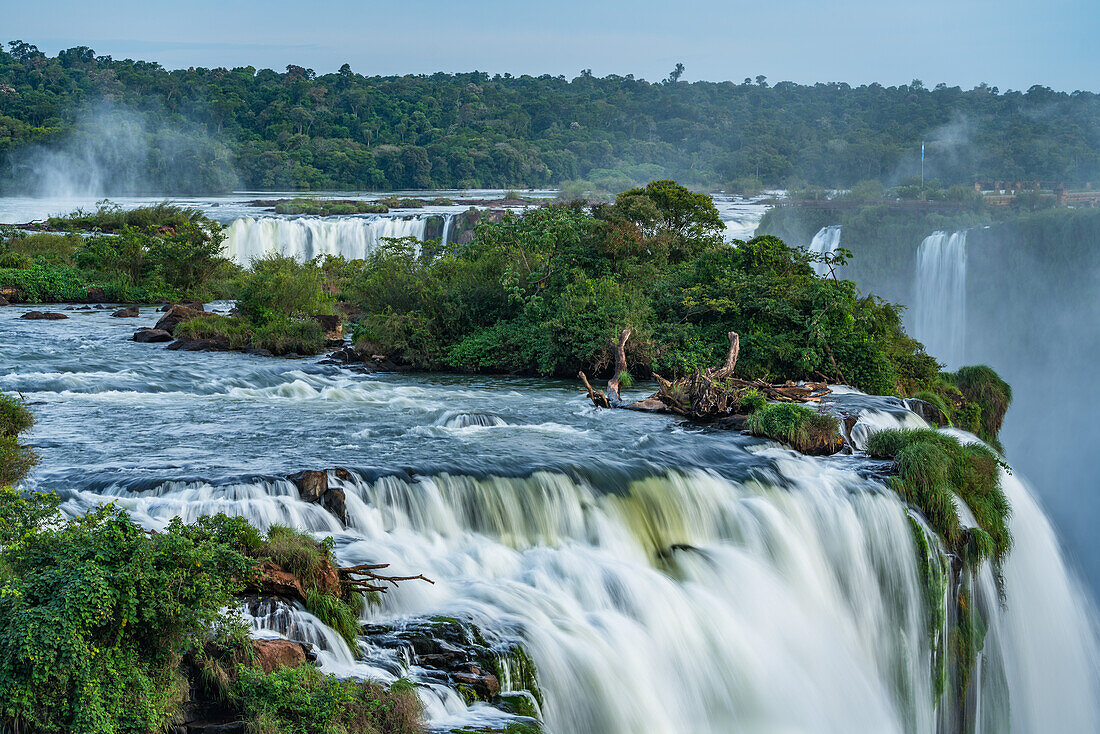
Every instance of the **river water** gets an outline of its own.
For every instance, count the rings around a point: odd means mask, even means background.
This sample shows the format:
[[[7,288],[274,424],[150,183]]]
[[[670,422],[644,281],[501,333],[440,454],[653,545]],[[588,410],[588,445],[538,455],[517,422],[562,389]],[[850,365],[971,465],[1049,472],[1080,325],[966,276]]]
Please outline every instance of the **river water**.
[[[878,465],[857,455],[812,459],[733,431],[692,429],[669,417],[594,409],[572,381],[352,373],[314,359],[273,359],[230,353],[176,352],[127,340],[133,330],[156,321],[152,308],[136,319],[113,319],[107,310],[70,310],[64,321],[19,321],[23,307],[0,308],[0,390],[21,392],[39,418],[29,437],[43,459],[30,482],[61,493],[71,514],[108,500],[118,502],[149,528],[212,511],[243,515],[262,526],[283,522],[333,539],[341,563],[386,562],[397,575],[427,574],[436,584],[406,582],[363,620],[396,628],[441,615],[476,625],[490,641],[522,644],[537,669],[545,730],[559,734],[725,732],[953,732],[953,723],[933,693],[928,610],[905,506],[873,476]],[[1003,608],[988,568],[975,579],[975,599],[988,627],[976,692],[975,731],[987,732],[1100,731],[1095,616],[1063,561],[1049,524],[1020,479],[1006,475],[1016,547],[1006,566]],[[365,639],[352,651],[300,607],[253,619],[261,634],[288,634],[318,643],[326,670],[388,681],[401,674],[423,683],[420,693],[433,730],[507,724],[508,716],[484,704],[467,705],[417,663]],[[304,503],[286,476],[301,469],[349,469],[337,482],[347,494],[347,524],[317,505]],[[850,395],[839,399],[865,412],[859,436],[879,426],[920,423],[894,401]]]

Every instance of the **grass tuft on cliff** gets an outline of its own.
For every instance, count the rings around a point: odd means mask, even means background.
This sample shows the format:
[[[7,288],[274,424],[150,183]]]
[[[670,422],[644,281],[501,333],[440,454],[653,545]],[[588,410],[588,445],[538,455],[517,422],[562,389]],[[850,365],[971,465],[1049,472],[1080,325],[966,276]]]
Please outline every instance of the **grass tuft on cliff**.
[[[1002,464],[990,449],[978,443],[964,444],[954,437],[929,429],[890,429],[874,433],[868,441],[867,450],[872,457],[893,459],[897,475],[889,482],[903,499],[920,509],[930,525],[959,556],[977,562],[988,559],[1000,564],[1010,550],[1012,541],[1008,525],[1011,509],[1000,482]],[[956,504],[963,501],[975,517],[980,535],[961,527]]]

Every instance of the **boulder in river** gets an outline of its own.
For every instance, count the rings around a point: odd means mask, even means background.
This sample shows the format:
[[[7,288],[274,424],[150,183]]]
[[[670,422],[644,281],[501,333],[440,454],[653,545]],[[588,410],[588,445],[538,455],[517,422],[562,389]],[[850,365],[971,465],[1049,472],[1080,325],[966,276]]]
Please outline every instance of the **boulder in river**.
[[[87,303],[102,304],[108,301],[105,291],[101,288],[87,288],[85,300]]]
[[[294,483],[298,489],[302,500],[311,503],[320,504],[343,523],[347,522],[346,511],[346,496],[342,489],[330,486],[328,479],[328,472],[321,470],[305,470],[287,478]],[[337,476],[343,478],[340,474],[341,470],[337,470]]]
[[[143,343],[170,342],[174,339],[168,331],[146,328],[137,331],[131,338],[132,341]]]
[[[59,320],[66,319],[69,317],[63,313],[55,312],[29,311],[20,316],[21,319],[30,320]]]
[[[198,339],[183,339],[175,341],[166,348],[173,351],[230,351],[229,343],[226,339],[220,338],[202,338]]]
[[[125,318],[139,317],[140,313],[138,306],[130,306],[118,310],[112,313],[112,317]]]
[[[13,286],[0,286],[0,298],[2,298],[8,303],[19,303],[22,299],[22,295],[21,291]]]
[[[8,306],[9,302],[1,295],[0,296],[0,307]]]
[[[155,329],[167,331],[172,335],[179,323],[204,316],[204,311],[179,305],[173,305],[157,323]]]

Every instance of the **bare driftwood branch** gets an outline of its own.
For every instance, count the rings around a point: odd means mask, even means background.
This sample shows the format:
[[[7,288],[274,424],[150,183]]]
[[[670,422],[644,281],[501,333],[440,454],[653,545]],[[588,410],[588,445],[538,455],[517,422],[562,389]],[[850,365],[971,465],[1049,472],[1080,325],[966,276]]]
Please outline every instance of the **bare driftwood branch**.
[[[611,347],[615,360],[614,374],[608,382],[608,395],[613,396],[616,402],[621,402],[620,391],[620,376],[627,371],[627,365],[625,353],[625,345],[631,333],[631,329],[627,328],[622,331],[618,342],[612,342]]]
[[[390,564],[383,563],[381,564],[362,564],[338,569],[338,574],[342,582],[352,590],[385,593],[389,590],[388,583],[397,588],[401,581],[422,580],[434,585],[434,581],[421,574],[410,576],[393,576],[376,573],[376,571],[387,568]]]
[[[615,358],[615,374],[609,382],[607,393],[594,389],[583,372],[578,373],[593,404],[601,408],[620,407],[640,411],[673,413],[694,420],[711,420],[739,413],[741,395],[748,389],[753,388],[773,402],[819,402],[821,398],[831,392],[826,382],[770,384],[758,379],[748,380],[732,377],[738,362],[740,344],[739,335],[732,331],[728,333],[729,347],[724,365],[707,371],[698,370],[692,375],[671,381],[653,372],[658,385],[657,392],[647,398],[626,404],[621,400],[619,376],[626,371],[625,347],[631,333],[631,329],[624,329],[617,343],[612,343],[611,348]]]

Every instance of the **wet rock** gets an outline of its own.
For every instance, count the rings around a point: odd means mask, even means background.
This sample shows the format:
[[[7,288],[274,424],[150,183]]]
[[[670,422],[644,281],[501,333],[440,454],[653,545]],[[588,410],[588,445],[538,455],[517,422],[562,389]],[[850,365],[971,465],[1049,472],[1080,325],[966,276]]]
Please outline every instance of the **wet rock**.
[[[285,667],[296,667],[307,662],[309,646],[305,643],[282,639],[253,639],[252,645],[256,655],[255,661],[259,664],[264,673],[270,673]]]
[[[0,307],[8,306],[9,302],[1,295],[0,296]]]
[[[173,334],[179,323],[204,316],[205,314],[202,310],[194,309],[185,306],[177,305],[173,305],[157,323],[155,328],[159,330],[163,330]]]
[[[242,353],[251,355],[255,356],[266,357],[274,357],[275,355],[270,351],[266,349],[260,348],[248,348],[242,350],[241,349]]]
[[[339,488],[331,488],[323,495],[322,504],[328,511],[339,519],[343,524],[347,525],[346,506],[346,497],[344,491]]]
[[[130,339],[136,342],[145,343],[170,342],[174,339],[169,332],[162,330],[146,328],[137,331]]]
[[[108,299],[105,292],[102,288],[88,288],[86,292],[85,302],[95,304],[102,304],[108,302]]]
[[[477,626],[469,622],[447,617],[435,617],[406,621],[399,626],[367,625],[363,631],[370,644],[400,651],[403,656],[422,668],[425,677],[455,688],[468,702],[483,701],[513,713],[503,705],[500,680],[505,670],[513,686],[526,689],[526,694],[515,692],[511,695],[529,695],[533,705],[513,712],[523,716],[537,709],[540,693],[533,665],[520,646],[513,642],[490,644]]]
[[[288,477],[296,486],[303,501],[320,504],[343,523],[347,523],[346,510],[346,497],[343,489],[329,486],[328,471],[306,470]]]
[[[59,320],[66,319],[69,317],[63,313],[55,312],[29,311],[20,316],[19,319],[30,320]]]
[[[139,307],[135,306],[130,306],[118,310],[112,313],[112,317],[123,318],[129,318],[138,317],[140,314]]]
[[[183,304],[183,307],[202,312],[205,312],[205,303],[196,301],[191,303]]]
[[[19,289],[12,286],[0,286],[0,297],[10,304],[22,302],[22,293]]]
[[[949,425],[948,418],[940,408],[926,401],[913,398],[905,400],[906,406],[913,412],[929,423],[939,427],[944,427]]]
[[[329,491],[328,476],[327,471],[305,470],[287,478],[296,485],[303,500],[307,502],[316,503]]]
[[[229,346],[227,340],[210,338],[208,339],[183,339],[172,342],[166,349],[176,351],[229,351]]]

